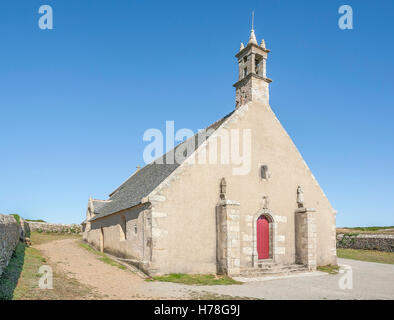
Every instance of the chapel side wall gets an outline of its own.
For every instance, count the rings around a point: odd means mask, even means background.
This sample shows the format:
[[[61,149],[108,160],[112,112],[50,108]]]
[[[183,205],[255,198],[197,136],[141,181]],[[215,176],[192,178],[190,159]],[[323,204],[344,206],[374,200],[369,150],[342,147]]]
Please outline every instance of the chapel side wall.
[[[152,262],[151,274],[186,273],[192,274],[199,273],[216,274],[216,219],[215,214],[217,199],[217,191],[215,187],[200,180],[204,184],[204,188],[194,188],[194,173],[190,173],[186,170],[181,173],[182,179],[176,179],[170,182],[171,187],[161,192],[158,201],[151,201],[152,205]]]
[[[99,249],[100,247],[100,238],[101,228],[103,228],[104,236],[104,251],[119,257],[141,260],[143,260],[146,253],[146,237],[148,236],[145,227],[144,215],[149,213],[149,205],[144,205],[137,208],[131,209],[121,213],[108,216],[91,222],[91,229],[88,233],[87,237],[87,241]],[[123,232],[121,228],[122,216],[124,216],[126,220],[126,240],[123,236]]]

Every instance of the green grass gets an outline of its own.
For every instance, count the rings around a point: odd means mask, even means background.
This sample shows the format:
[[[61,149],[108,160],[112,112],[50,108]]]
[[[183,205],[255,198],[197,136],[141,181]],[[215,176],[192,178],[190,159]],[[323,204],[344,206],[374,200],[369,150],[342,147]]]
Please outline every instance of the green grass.
[[[29,219],[25,219],[25,221],[34,222],[45,222],[43,223],[47,222],[41,219],[35,219],[37,220]]]
[[[337,233],[350,233],[354,232],[363,233],[380,233],[384,234],[389,233],[389,234],[394,233],[394,226],[373,226],[371,227],[349,227],[337,228]]]
[[[155,276],[147,281],[157,280],[155,281],[169,282],[180,283],[190,285],[225,285],[242,284],[242,282],[239,282],[229,277],[225,276],[219,276],[208,274],[191,274],[174,273],[166,275],[160,276]]]
[[[7,267],[2,275],[0,279],[0,300],[9,300],[13,298],[15,288],[16,288],[18,281],[24,265],[25,255],[25,244],[19,243],[16,248]]]
[[[337,256],[340,258],[350,259],[371,262],[391,264],[394,264],[394,252],[387,252],[372,250],[351,249],[347,249],[337,248]]]
[[[31,231],[30,240],[31,238],[32,245],[37,245],[57,240],[64,239],[81,239],[81,235],[77,234],[54,233],[49,233],[33,231],[32,233]]]
[[[12,215],[19,224],[20,222],[20,216],[17,214],[10,214],[11,217]]]
[[[118,267],[120,269],[124,270],[128,270],[124,265],[120,264],[106,255],[106,254],[96,250],[86,243],[79,240],[78,245],[81,247],[99,256],[100,256],[99,260],[112,266]]]
[[[84,242],[80,241],[79,240],[78,245],[81,247],[95,254],[99,255],[103,255],[104,254],[92,248],[91,246]]]
[[[190,294],[190,299],[195,300],[263,300],[265,299],[252,298],[254,297],[234,296],[221,294],[213,293],[215,292],[200,291],[202,292],[191,291]]]
[[[337,274],[339,271],[339,266],[335,265],[333,265],[329,264],[331,265],[322,266],[318,266],[317,269],[319,271],[326,272],[330,274]]]
[[[123,270],[127,270],[128,269],[124,266],[118,263],[112,259],[106,256],[99,258],[99,260],[104,262],[112,266],[118,267],[119,268]]]
[[[77,280],[57,269],[56,265],[48,263],[39,250],[32,247],[27,247],[24,243],[19,243],[6,269],[0,278],[0,300],[35,300],[88,299],[97,298],[98,296],[92,292],[91,288],[78,282]],[[37,272],[42,265],[49,265],[53,271],[53,289],[39,289],[38,284],[39,280],[42,275]]]
[[[345,229],[350,229],[362,231],[376,231],[384,229],[389,229],[394,228],[394,226],[389,226],[383,227],[377,226],[374,226],[370,227],[359,227],[347,228]]]

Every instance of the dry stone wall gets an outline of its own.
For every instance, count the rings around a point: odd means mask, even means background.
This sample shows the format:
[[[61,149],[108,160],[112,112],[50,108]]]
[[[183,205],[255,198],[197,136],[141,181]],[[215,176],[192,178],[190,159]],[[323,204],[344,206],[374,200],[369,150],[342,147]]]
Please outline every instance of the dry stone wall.
[[[0,276],[7,266],[14,250],[20,238],[21,229],[20,224],[16,221],[14,217],[8,215],[4,215],[0,214]]]
[[[78,224],[57,224],[53,223],[35,222],[27,221],[29,222],[27,222],[30,228],[30,231],[44,232],[55,233],[60,233],[77,234],[82,232],[82,226]]]
[[[30,237],[30,229],[29,225],[27,221],[21,218],[20,224],[23,232],[22,236],[23,240],[27,237]]]
[[[337,237],[337,248],[365,249],[366,250],[374,250],[390,252],[394,252],[394,235],[370,234],[338,234]]]

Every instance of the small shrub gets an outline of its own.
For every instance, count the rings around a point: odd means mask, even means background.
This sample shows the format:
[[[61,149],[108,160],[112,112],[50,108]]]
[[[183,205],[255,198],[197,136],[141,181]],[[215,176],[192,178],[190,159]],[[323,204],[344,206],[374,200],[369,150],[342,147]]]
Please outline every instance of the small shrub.
[[[20,221],[21,217],[17,214],[9,214],[14,217],[17,222],[20,223]]]

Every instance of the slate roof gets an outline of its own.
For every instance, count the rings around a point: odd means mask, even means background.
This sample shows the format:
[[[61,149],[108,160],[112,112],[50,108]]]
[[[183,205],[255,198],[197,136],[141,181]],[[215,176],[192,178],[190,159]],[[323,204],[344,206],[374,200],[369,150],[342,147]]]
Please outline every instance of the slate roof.
[[[101,208],[107,204],[109,202],[100,200],[92,199],[94,211],[97,212],[99,212]]]
[[[126,209],[130,208],[140,203],[142,199],[147,196],[163,181],[173,172],[178,168],[181,163],[166,163],[166,158],[182,145],[195,141],[193,151],[195,151],[203,141],[198,141],[198,133],[191,138],[179,144],[175,148],[156,160],[137,171],[117,189],[111,194],[108,202],[102,202],[98,205],[99,202],[95,202],[94,207],[96,216],[89,220],[95,220],[120,211]],[[220,127],[233,113],[234,111],[212,124],[205,129],[207,133],[207,137]]]

